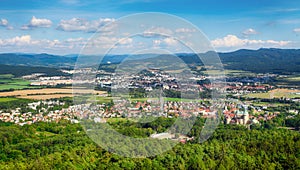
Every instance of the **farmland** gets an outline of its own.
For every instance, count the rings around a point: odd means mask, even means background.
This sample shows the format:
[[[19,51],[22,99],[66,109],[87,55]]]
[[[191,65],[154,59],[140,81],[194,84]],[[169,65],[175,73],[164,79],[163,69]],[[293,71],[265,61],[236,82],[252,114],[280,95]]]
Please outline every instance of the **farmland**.
[[[13,76],[9,74],[3,74],[5,75],[0,75],[0,91],[14,90],[29,89],[33,88],[37,88],[38,87],[30,86],[30,81],[25,80],[21,79],[12,78]]]
[[[30,99],[39,100],[43,100],[55,98],[68,97],[73,97],[73,89],[67,88],[46,88],[42,89],[38,89],[24,90],[20,90],[8,92],[0,92],[0,97],[3,97],[14,96],[18,98]],[[87,94],[91,92],[91,90],[87,89],[76,89],[75,92],[79,94]],[[93,91],[94,94],[104,94],[107,92],[99,91]]]
[[[15,98],[10,98],[6,97],[4,98],[0,98],[0,103],[4,102],[8,102],[18,100]]]
[[[272,90],[266,93],[255,93],[247,94],[246,97],[255,98],[263,98],[267,99],[278,98],[283,98],[281,97],[288,98],[293,98],[300,97],[300,94],[298,94],[300,91],[300,90],[283,89],[276,89]]]

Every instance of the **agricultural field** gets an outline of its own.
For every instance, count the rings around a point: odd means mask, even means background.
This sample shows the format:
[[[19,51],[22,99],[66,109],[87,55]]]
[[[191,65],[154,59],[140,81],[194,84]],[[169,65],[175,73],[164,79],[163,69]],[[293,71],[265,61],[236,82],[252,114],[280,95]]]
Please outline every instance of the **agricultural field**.
[[[300,84],[300,76],[298,75],[293,75],[289,76],[276,78],[278,79],[276,80],[278,85],[294,85],[299,86]]]
[[[0,91],[11,90],[18,90],[25,89],[38,88],[30,85],[31,82],[26,80],[13,78],[13,75],[7,74],[3,74],[1,75],[0,76]]]
[[[300,99],[300,90],[295,90],[297,89],[291,90],[293,89],[275,89],[273,90],[272,90],[266,93],[255,93],[247,94],[246,97],[255,98],[262,98],[266,99],[279,98],[283,98],[281,97],[288,98],[297,98],[299,97]]]
[[[36,95],[22,96],[18,97],[21,98],[26,99],[41,100],[45,100],[59,98],[69,97],[73,97],[73,94],[49,94],[45,95]]]
[[[8,102],[18,100],[15,98],[10,98],[6,97],[4,98],[0,98],[0,103],[4,102]]]
[[[24,90],[20,90],[8,92],[0,92],[0,97],[5,97],[14,96],[18,98],[30,99],[39,100],[43,100],[55,98],[69,97],[73,97],[73,89],[67,88],[43,88],[45,89],[40,89]],[[81,94],[89,94],[91,91],[88,89],[75,89],[76,93]],[[107,93],[103,91],[102,91],[93,91],[93,94],[98,95],[103,95]]]
[[[244,75],[251,76],[255,74],[253,73],[241,70],[226,70],[222,71],[218,70],[207,70],[202,72],[206,73],[204,74],[211,75],[223,75],[221,74],[230,75],[239,76],[241,75],[246,76]]]
[[[291,81],[300,82],[300,76],[296,77],[292,77],[286,78],[286,80]]]
[[[289,104],[281,103],[277,103],[263,102],[253,102],[252,105],[255,106],[264,107],[262,106],[273,107],[282,107],[289,106]]]
[[[0,79],[9,79],[14,77],[14,75],[10,74],[0,74]]]

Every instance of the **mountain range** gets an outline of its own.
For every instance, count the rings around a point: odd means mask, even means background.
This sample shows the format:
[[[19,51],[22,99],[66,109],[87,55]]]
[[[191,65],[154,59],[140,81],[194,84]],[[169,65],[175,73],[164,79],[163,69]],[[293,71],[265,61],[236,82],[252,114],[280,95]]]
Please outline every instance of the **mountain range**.
[[[218,53],[221,60],[223,64],[225,69],[237,70],[241,70],[254,72],[261,73],[283,73],[300,72],[300,49],[276,49],[272,48],[270,49],[262,48],[257,50],[248,50],[242,49],[237,51],[225,53]],[[0,64],[3,65],[24,66],[37,67],[69,68],[73,68],[79,56],[75,54],[63,56],[47,54],[31,54],[9,53],[4,54],[0,54]],[[106,56],[102,59],[102,63],[106,64],[108,63],[112,64],[116,64],[122,62],[129,55],[109,55],[111,56]],[[202,64],[198,57],[194,54],[175,54],[187,63],[197,63]],[[83,60],[90,61],[90,63],[96,62],[100,59],[96,56],[83,56]],[[134,58],[146,58],[152,55],[150,54],[139,54],[134,56]]]

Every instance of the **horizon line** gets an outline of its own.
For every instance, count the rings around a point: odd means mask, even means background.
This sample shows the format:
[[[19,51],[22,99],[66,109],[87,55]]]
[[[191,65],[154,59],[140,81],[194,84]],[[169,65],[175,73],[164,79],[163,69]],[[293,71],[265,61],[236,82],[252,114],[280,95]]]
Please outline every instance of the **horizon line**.
[[[188,52],[177,52],[172,54],[203,54],[211,52],[214,52],[220,54],[232,53],[243,50],[250,51],[269,50],[300,50],[300,48],[267,48],[261,47],[263,48],[253,49],[241,48],[236,50],[230,51],[210,51],[194,53]],[[107,54],[78,54],[74,53],[62,54],[57,54],[44,52],[40,53],[28,52],[0,52],[0,54],[11,54],[30,55],[41,55],[43,54],[56,56],[60,56],[64,57],[73,55],[80,56],[78,55],[86,56],[90,56],[99,55],[103,56]],[[160,55],[171,54],[169,53],[140,53],[136,54],[133,55]],[[132,55],[128,53],[119,53],[117,54],[110,54],[107,56],[111,56],[116,55],[114,56],[123,55]]]

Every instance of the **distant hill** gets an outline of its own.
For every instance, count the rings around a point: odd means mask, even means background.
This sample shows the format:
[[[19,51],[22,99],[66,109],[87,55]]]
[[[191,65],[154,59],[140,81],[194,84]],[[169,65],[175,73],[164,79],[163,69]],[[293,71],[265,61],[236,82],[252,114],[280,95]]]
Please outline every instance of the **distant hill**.
[[[12,74],[16,77],[20,77],[25,75],[29,75],[35,73],[44,73],[49,76],[56,76],[60,75],[64,76],[68,75],[68,74],[61,72],[60,69],[47,67],[42,67],[24,66],[19,66],[5,65],[1,65],[0,63],[0,74]]]
[[[0,64],[9,65],[15,65],[34,66],[38,66],[57,67],[66,67],[74,65],[75,61],[76,61],[76,57],[67,57],[54,55],[44,54],[21,54],[7,53],[5,54],[0,54]]]
[[[300,50],[292,49],[267,49],[263,48],[258,50],[239,50],[234,52],[226,53],[218,53],[225,68],[230,69],[242,70],[260,73],[270,72],[274,73],[295,72],[300,72]]]
[[[226,69],[242,70],[260,73],[283,73],[300,72],[300,50],[292,49],[267,49],[263,48],[258,50],[246,50],[244,49],[232,52],[226,53],[219,53],[220,58]],[[33,66],[54,67],[56,68],[67,67],[71,68],[75,65],[78,55],[74,54],[71,55],[61,56],[45,54],[18,54],[11,53],[7,54],[0,54],[0,64],[9,65]],[[102,63],[107,63],[116,64],[122,62],[129,55],[111,55],[103,58]],[[179,58],[183,60],[187,63],[202,63],[195,54],[177,54]],[[84,60],[94,64],[98,62],[99,60],[98,56],[84,56]],[[140,55],[130,56],[134,58],[145,59],[150,57],[156,54],[138,54]],[[210,53],[206,53],[205,55]],[[85,63],[84,61],[81,63]]]

